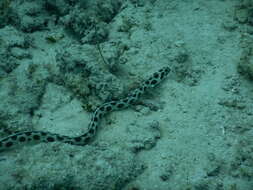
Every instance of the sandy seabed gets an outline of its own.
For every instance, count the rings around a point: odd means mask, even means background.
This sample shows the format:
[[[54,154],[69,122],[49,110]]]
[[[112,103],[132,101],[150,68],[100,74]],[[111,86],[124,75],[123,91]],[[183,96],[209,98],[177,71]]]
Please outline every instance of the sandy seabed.
[[[179,0],[120,0],[38,1],[4,0],[1,5],[0,46],[0,128],[4,137],[15,131],[30,130],[48,131],[70,136],[76,136],[86,132],[92,113],[96,107],[109,100],[122,98],[154,72],[165,66],[171,68],[171,73],[161,84],[144,95],[138,104],[127,109],[110,113],[103,118],[96,136],[89,145],[81,147],[58,142],[23,145],[0,153],[0,190],[21,190],[25,189],[56,190],[183,190],[253,190],[253,50],[253,5],[252,1],[220,0],[201,1]]]

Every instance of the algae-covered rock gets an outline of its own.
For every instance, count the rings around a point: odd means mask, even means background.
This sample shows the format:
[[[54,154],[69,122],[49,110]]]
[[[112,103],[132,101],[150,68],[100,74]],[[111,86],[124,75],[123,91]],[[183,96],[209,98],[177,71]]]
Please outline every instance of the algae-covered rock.
[[[28,49],[30,45],[30,39],[26,37],[27,36],[13,27],[9,26],[0,29],[0,78],[4,77],[9,73],[13,71],[18,65],[18,61],[25,58],[29,58],[32,56],[31,55]]]
[[[245,50],[243,51],[238,65],[238,72],[243,75],[251,79],[253,79],[253,48],[251,47],[247,49],[243,49]]]

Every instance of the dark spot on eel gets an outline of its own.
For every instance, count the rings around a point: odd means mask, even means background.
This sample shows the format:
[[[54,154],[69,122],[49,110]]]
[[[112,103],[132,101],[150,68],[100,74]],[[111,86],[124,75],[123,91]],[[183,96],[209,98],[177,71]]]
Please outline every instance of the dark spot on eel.
[[[13,144],[13,142],[10,142],[10,141],[6,143],[6,147],[11,147]]]
[[[52,137],[47,137],[47,141],[50,142],[54,142],[56,140]]]
[[[26,138],[22,136],[20,138],[19,136],[19,141],[22,142],[26,141]]]
[[[34,135],[33,138],[35,140],[40,140],[40,136],[38,135]]]

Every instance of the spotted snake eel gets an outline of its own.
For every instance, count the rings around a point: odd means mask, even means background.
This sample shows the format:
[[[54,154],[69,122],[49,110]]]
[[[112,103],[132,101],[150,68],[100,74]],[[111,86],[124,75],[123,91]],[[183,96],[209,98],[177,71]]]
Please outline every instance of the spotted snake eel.
[[[169,67],[164,67],[156,72],[150,77],[141,84],[138,88],[134,90],[124,98],[120,100],[116,101],[111,101],[103,104],[96,109],[93,114],[88,128],[87,132],[81,135],[76,137],[72,137],[53,133],[41,131],[27,131],[15,133],[4,138],[0,140],[0,152],[4,151],[17,146],[18,145],[27,143],[31,142],[35,143],[48,142],[59,142],[83,146],[89,143],[93,136],[95,136],[99,123],[101,119],[104,115],[108,113],[116,110],[120,110],[126,108],[135,103],[136,103],[139,98],[147,89],[155,87],[158,84],[167,76],[170,71]]]

